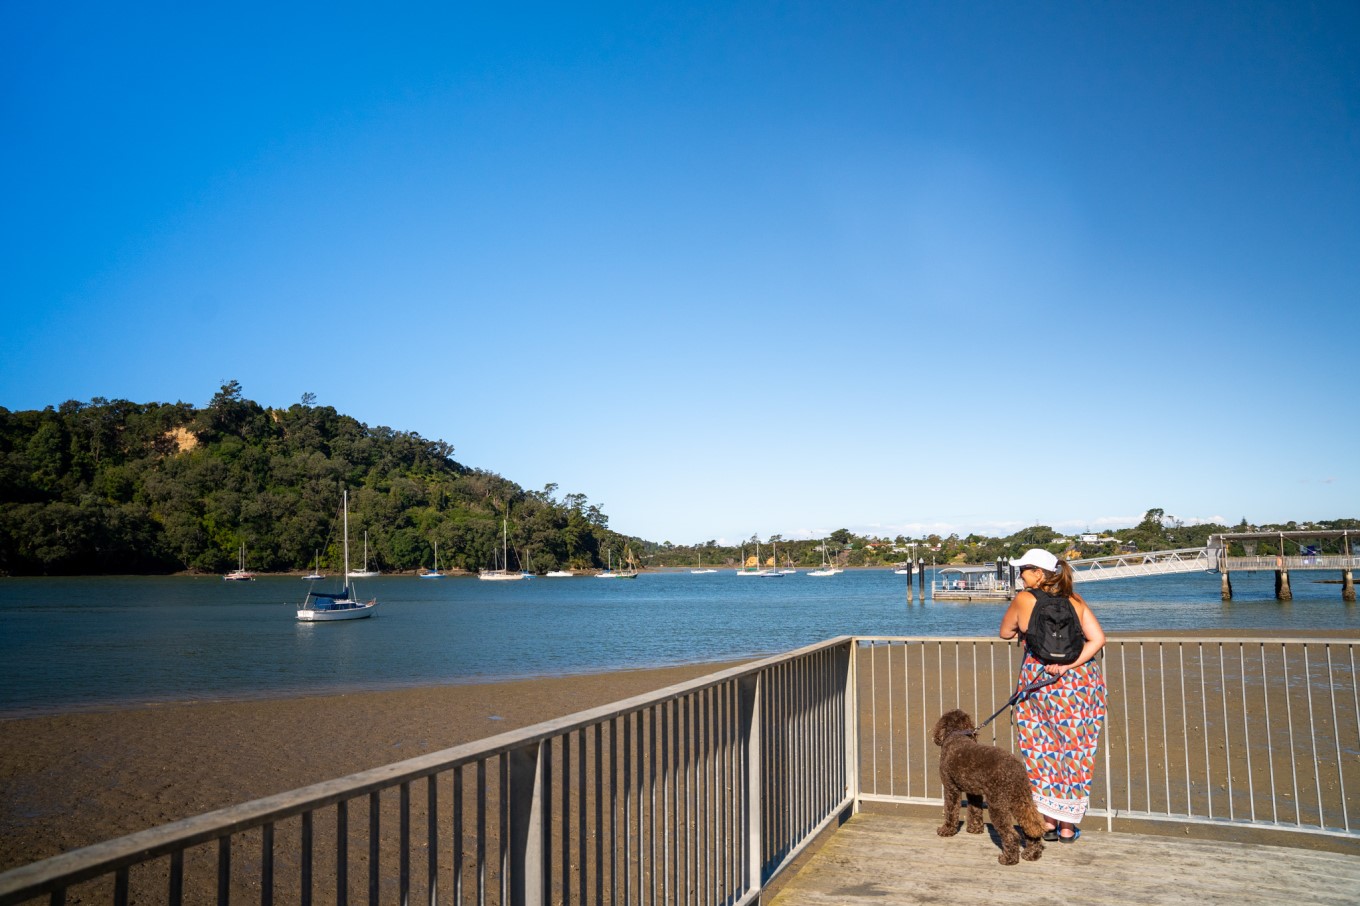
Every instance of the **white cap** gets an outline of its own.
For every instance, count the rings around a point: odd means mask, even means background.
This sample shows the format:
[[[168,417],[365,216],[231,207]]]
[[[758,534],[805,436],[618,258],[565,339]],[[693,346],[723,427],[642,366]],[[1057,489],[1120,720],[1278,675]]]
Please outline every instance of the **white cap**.
[[[1056,572],[1058,568],[1058,557],[1046,550],[1035,548],[1027,551],[1019,558],[1012,562],[1012,566],[1018,570],[1026,566],[1033,566],[1038,567],[1048,572]]]

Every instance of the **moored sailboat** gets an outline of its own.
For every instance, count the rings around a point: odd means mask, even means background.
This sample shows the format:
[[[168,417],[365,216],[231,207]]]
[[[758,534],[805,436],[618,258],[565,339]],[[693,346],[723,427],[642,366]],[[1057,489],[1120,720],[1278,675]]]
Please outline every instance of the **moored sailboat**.
[[[844,571],[839,568],[831,566],[827,554],[827,542],[825,538],[821,547],[823,563],[822,568],[810,571],[805,575],[814,576],[832,576]]]
[[[699,552],[698,557],[698,567],[689,571],[690,573],[695,575],[704,574],[713,574],[717,572],[717,570],[712,568],[704,568],[702,562],[702,552]]]
[[[436,540],[433,542],[434,554],[434,565],[432,570],[422,570],[417,576],[428,579],[433,578],[442,578],[444,574],[439,570],[438,557],[438,544]]]
[[[368,533],[365,529],[364,536],[364,549],[363,570],[353,571],[348,570],[348,563],[346,563],[346,577],[373,577],[381,574],[379,570],[370,570],[368,564]]]
[[[478,574],[479,579],[489,581],[506,581],[521,580],[525,578],[526,574],[522,572],[513,572],[508,569],[508,517],[504,517],[503,522],[503,549],[500,569],[481,569]]]
[[[361,619],[371,616],[377,605],[376,599],[364,602],[354,599],[352,587],[346,581],[338,593],[323,593],[309,590],[303,604],[297,608],[296,619],[302,622],[313,622]],[[344,575],[349,577],[348,518],[347,491],[342,496],[344,539]]]
[[[239,549],[238,558],[238,568],[224,575],[223,579],[227,581],[253,581],[255,578],[255,574],[246,570],[245,565],[246,556],[245,543],[242,542]]]

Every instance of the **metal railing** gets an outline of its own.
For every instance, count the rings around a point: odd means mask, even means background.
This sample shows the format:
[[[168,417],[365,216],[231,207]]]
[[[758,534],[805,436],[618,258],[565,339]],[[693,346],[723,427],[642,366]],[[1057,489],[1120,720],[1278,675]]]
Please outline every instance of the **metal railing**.
[[[1281,557],[1273,555],[1239,556],[1228,556],[1220,554],[1218,558],[1219,568],[1225,570],[1292,570],[1331,569],[1340,570],[1360,568],[1360,557],[1341,555],[1292,555]]]
[[[1360,692],[1356,670],[1357,641],[1329,639],[1312,640],[1129,638],[1109,640],[1100,660],[1107,684],[1107,721],[1102,733],[1089,815],[1116,821],[1169,821],[1285,830],[1360,839]],[[858,680],[861,705],[861,800],[939,804],[943,791],[938,779],[938,751],[928,733],[942,711],[961,706],[981,722],[1013,693],[1021,655],[1013,643],[989,639],[859,638]],[[1014,730],[1005,714],[983,731],[984,741],[1015,751]]]
[[[758,901],[761,892],[818,834],[866,800],[940,805],[942,792],[930,729],[941,712],[961,706],[980,721],[1011,696],[1021,657],[1015,645],[997,639],[849,637],[827,641],[576,715],[151,829],[0,874],[0,906],[46,897],[55,906],[71,902],[260,903],[543,904],[547,903],[744,904]],[[1171,821],[1272,829],[1360,839],[1360,697],[1356,668],[1357,640],[1126,638],[1109,640],[1101,660],[1109,692],[1090,813],[1108,822]],[[984,741],[1015,750],[1009,719],[1002,715],[983,733]]]
[[[218,903],[380,902],[465,904],[624,903],[743,904],[758,900],[761,887],[855,802],[853,640],[839,638],[565,718],[177,822],[51,858],[0,875],[0,905],[47,897],[54,906],[71,901]]]

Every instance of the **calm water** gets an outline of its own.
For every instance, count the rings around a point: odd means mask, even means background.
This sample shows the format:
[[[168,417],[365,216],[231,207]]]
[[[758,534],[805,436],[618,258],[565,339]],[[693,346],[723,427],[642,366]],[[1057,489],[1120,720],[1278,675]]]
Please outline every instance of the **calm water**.
[[[468,578],[430,580],[402,577],[361,580],[360,593],[379,598],[382,607],[372,619],[330,624],[297,624],[293,615],[306,584],[293,576],[230,584],[214,577],[0,579],[0,715],[27,714],[130,702],[251,697],[511,678],[726,660],[782,651],[841,634],[990,636],[995,633],[1003,605],[905,600],[905,578],[885,571],[851,571],[829,579],[792,575],[777,580],[738,578],[730,571],[696,577],[686,573],[646,574],[630,582],[582,578],[490,583]],[[1218,575],[1196,574],[1095,583],[1082,588],[1108,631],[1277,629],[1295,631],[1360,628],[1360,609],[1340,601],[1340,586],[1316,581],[1340,578],[1336,573],[1293,573],[1294,602],[1283,604],[1273,599],[1273,573],[1234,574],[1235,601],[1220,602]]]

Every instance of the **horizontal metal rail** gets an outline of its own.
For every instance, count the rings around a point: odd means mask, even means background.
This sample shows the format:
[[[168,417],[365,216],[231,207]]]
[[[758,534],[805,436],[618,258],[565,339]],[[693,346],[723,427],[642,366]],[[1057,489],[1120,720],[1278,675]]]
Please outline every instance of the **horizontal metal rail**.
[[[757,900],[764,884],[855,801],[853,641],[840,637],[593,710],[177,822],[47,859],[0,875],[0,906],[47,896],[54,906],[71,901],[198,903],[290,903],[384,901],[466,904],[629,903],[740,904]]]
[[[1274,555],[1254,556],[1226,556],[1220,555],[1218,559],[1220,570],[1309,570],[1320,569],[1343,570],[1360,568],[1360,557],[1340,555],[1285,556],[1279,557]]]
[[[1220,638],[1199,640],[1151,637],[1110,639],[1100,659],[1108,690],[1108,710],[1088,814],[1112,821],[1169,821],[1260,828],[1360,839],[1360,689],[1356,671],[1357,640]],[[945,711],[960,706],[980,721],[1011,697],[1020,662],[1019,649],[1002,639],[858,638],[862,800],[939,804],[943,793],[938,776],[938,751],[929,738],[933,722]],[[1005,714],[984,730],[984,741],[1015,752],[1014,733]]]

